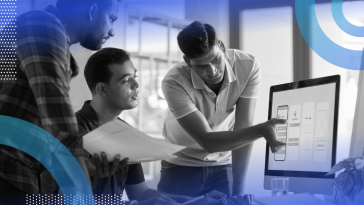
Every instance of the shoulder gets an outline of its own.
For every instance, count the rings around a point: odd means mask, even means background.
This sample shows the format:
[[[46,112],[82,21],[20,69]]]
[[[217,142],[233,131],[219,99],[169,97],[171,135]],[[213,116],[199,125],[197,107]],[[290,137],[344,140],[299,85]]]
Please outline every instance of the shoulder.
[[[240,79],[237,81],[243,84],[244,84],[252,77],[256,75],[260,75],[260,65],[258,61],[255,56],[240,50],[232,49],[228,49],[226,52],[226,58],[232,69],[237,78]]]
[[[192,89],[192,87],[193,87],[191,74],[192,70],[185,62],[181,62],[176,65],[170,69],[162,81],[162,88],[163,92],[167,91],[171,91],[176,89],[179,90],[183,89],[188,90]]]
[[[233,70],[237,72],[243,70],[249,72],[256,69],[257,65],[259,68],[259,63],[256,58],[255,56],[240,50],[234,49],[228,49],[226,52],[226,58]]]
[[[32,11],[21,15],[16,19],[17,31],[17,36],[18,42],[21,46],[24,43],[33,43],[42,42],[41,46],[45,46],[55,48],[62,48],[64,49],[69,45],[67,44],[68,40],[67,33],[64,25],[60,19],[53,14],[49,12],[45,11]]]
[[[189,80],[191,79],[191,68],[184,62],[180,62],[171,68],[167,73],[162,82],[178,81]]]
[[[252,62],[256,61],[256,57],[253,55],[241,50],[235,49],[227,49],[226,54],[227,60],[234,61],[243,61]]]
[[[31,11],[23,14],[18,17],[17,18],[17,24],[31,24],[31,22],[35,22],[36,21],[38,26],[58,26],[63,28],[64,27],[63,24],[60,19],[53,14],[49,12],[41,10],[37,10],[35,11]],[[49,24],[47,25],[46,23],[54,23],[50,25]]]

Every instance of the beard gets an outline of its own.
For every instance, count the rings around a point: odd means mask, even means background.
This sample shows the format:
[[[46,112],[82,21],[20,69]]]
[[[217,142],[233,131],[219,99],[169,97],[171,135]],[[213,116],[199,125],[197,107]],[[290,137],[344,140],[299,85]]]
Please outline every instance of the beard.
[[[95,32],[88,32],[89,36],[88,34],[83,41],[80,42],[80,45],[85,48],[90,50],[95,51],[100,50],[102,46],[103,35],[96,36],[94,33]]]

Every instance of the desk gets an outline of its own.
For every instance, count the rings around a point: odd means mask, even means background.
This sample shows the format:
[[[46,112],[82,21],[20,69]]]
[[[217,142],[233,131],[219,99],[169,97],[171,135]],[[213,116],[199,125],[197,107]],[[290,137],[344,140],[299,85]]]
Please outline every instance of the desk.
[[[293,195],[289,195],[279,196],[269,197],[257,198],[253,201],[252,205],[333,205],[330,203],[322,200],[318,198],[313,195],[307,194],[295,194]]]

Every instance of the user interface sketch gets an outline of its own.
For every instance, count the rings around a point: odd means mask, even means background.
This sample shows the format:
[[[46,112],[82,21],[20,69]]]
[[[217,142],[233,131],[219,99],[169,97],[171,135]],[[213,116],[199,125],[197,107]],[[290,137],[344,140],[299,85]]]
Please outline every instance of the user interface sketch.
[[[277,139],[288,144],[283,149],[276,153],[269,152],[268,170],[275,170],[300,171],[327,172],[331,169],[333,146],[333,136],[335,97],[335,83],[331,83],[315,86],[284,91],[274,92],[273,97],[271,113],[272,117],[287,119],[287,124],[276,127]]]

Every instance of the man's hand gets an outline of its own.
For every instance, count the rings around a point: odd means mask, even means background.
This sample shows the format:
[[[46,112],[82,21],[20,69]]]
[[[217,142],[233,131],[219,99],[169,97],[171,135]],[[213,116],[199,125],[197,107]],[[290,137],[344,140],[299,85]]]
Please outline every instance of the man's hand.
[[[222,201],[226,199],[227,197],[227,195],[221,192],[215,190],[213,191],[212,191],[206,194],[205,196],[216,200],[222,200]]]
[[[158,195],[160,196],[156,196],[147,200],[141,201],[137,201],[133,204],[136,205],[178,205],[178,203],[170,198],[166,196],[162,195]]]
[[[246,195],[233,196],[228,199],[229,205],[231,204],[238,205],[250,205],[252,202],[254,198],[254,195],[248,194],[244,194]]]
[[[114,161],[109,163],[107,159],[106,155],[103,151],[102,155],[101,160],[100,162],[100,157],[96,154],[93,156],[91,160],[87,160],[86,163],[89,173],[91,177],[102,178],[104,178],[113,175],[118,168],[121,168],[127,164],[128,160],[128,158],[124,158],[121,162],[120,159],[120,155],[117,155],[114,160]]]
[[[277,140],[276,130],[276,126],[280,124],[286,124],[287,122],[287,120],[283,119],[272,118],[272,119],[264,123],[257,125],[258,127],[259,125],[259,131],[261,135],[265,138],[267,142],[270,146],[272,152],[275,153],[282,149],[285,145],[286,147],[286,143],[282,142]]]

